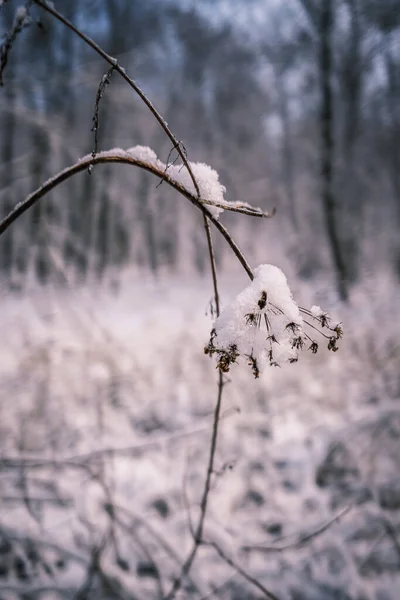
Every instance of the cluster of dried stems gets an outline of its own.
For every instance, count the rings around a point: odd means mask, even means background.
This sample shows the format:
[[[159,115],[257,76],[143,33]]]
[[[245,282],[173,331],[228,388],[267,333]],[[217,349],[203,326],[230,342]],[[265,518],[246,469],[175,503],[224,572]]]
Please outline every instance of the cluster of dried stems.
[[[64,181],[85,170],[92,171],[94,165],[108,163],[122,163],[135,166],[148,171],[174,188],[202,212],[207,243],[212,277],[216,316],[220,315],[220,306],[216,266],[210,227],[210,221],[224,237],[251,280],[254,274],[245,257],[228,231],[212,214],[201,197],[198,183],[191,168],[183,143],[177,139],[162,116],[137,84],[119,64],[117,60],[108,54],[54,8],[53,4],[44,0],[30,0],[26,6],[26,13],[21,13],[16,17],[14,26],[1,49],[0,79],[8,58],[8,54],[17,35],[28,23],[30,7],[36,5],[60,21],[87,44],[111,66],[100,82],[96,99],[93,127],[95,135],[95,147],[91,156],[85,157],[52,177],[18,204],[0,223],[0,235],[29,208]],[[181,160],[190,175],[195,191],[194,195],[171,178],[168,173],[168,167],[163,171],[151,164],[128,156],[124,157],[108,152],[105,156],[97,152],[97,132],[99,125],[99,104],[111,76],[114,72],[118,73],[141,99],[161,126]],[[231,557],[227,555],[215,541],[204,536],[205,523],[213,474],[219,424],[221,419],[221,408],[224,385],[224,369],[220,368],[218,372],[218,391],[214,410],[209,455],[203,491],[200,501],[200,510],[198,521],[194,524],[189,513],[190,531],[193,539],[192,547],[170,589],[165,592],[156,564],[155,569],[160,597],[169,600],[174,599],[185,582],[193,586],[190,573],[200,547],[205,546],[213,548],[218,556],[255,587],[268,599],[277,600],[277,596],[266,588]],[[108,450],[82,457],[76,457],[67,462],[56,463],[52,461],[39,460],[2,459],[3,468],[36,469],[46,468],[71,469],[84,469],[101,484],[109,501],[105,509],[110,518],[110,526],[100,543],[94,545],[91,552],[91,558],[87,566],[87,579],[75,598],[86,598],[96,575],[101,577],[107,588],[119,597],[124,597],[123,591],[115,580],[106,576],[100,566],[101,555],[108,540],[113,539],[116,546],[114,529],[120,527],[137,537],[136,528],[128,525],[127,516],[134,522],[141,521],[138,515],[123,515],[123,508],[115,505],[104,481],[91,467],[93,459],[99,459],[98,454],[105,454]],[[263,552],[276,551],[280,552],[287,547],[296,547],[324,530],[346,512],[342,511],[331,521],[309,535],[285,547],[262,548],[248,546],[242,550],[254,550]],[[268,217],[273,215],[248,206],[224,205],[224,209],[259,217]],[[179,563],[179,559],[165,540],[158,537],[159,544]],[[146,530],[152,527],[143,519],[140,524]],[[126,454],[135,455],[135,448],[126,448]],[[73,556],[75,560],[81,561],[82,557]],[[155,532],[150,532],[150,536],[156,536]],[[138,451],[144,451],[142,446]],[[154,563],[150,555],[150,562]]]

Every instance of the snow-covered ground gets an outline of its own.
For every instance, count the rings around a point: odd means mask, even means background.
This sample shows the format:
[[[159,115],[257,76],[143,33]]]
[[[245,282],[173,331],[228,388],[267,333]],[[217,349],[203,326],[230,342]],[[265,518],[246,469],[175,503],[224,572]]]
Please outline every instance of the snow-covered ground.
[[[1,317],[2,347],[0,358],[0,597],[56,598],[60,597],[99,598],[161,598],[168,590],[192,544],[188,519],[196,520],[205,477],[217,383],[216,363],[204,354],[212,322],[209,305],[212,294],[209,280],[175,280],[167,278],[157,282],[138,280],[115,290],[34,290],[23,298],[3,294]],[[345,335],[338,353],[321,348],[316,357],[309,352],[296,364],[267,369],[257,381],[244,364],[233,365],[224,388],[223,409],[205,536],[249,574],[284,600],[397,600],[400,596],[400,410],[400,328],[398,320],[398,287],[383,276],[355,290],[349,307],[338,306],[312,288],[297,284],[300,304],[321,304],[344,324]],[[179,598],[262,598],[264,594],[218,556],[213,547],[202,547]],[[224,279],[221,286],[223,304],[243,287],[241,281]]]

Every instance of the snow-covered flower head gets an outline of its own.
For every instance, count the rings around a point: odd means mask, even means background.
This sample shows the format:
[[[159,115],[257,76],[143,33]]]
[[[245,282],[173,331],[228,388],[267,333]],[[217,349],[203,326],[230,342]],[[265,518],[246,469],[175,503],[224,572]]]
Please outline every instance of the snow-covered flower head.
[[[300,351],[306,348],[316,353],[318,349],[318,343],[315,339],[315,332],[328,339],[328,349],[337,351],[337,341],[343,334],[341,326],[331,327],[329,315],[316,306],[309,310],[300,308],[294,300],[283,272],[278,267],[266,264],[258,267],[254,273],[254,280],[222,312],[215,322],[208,345],[205,349],[205,353],[218,356],[217,366],[224,372],[229,371],[230,365],[241,356],[245,358],[255,377],[259,376],[260,372],[266,365],[279,366],[286,362],[297,362]],[[329,334],[322,332],[325,327]]]

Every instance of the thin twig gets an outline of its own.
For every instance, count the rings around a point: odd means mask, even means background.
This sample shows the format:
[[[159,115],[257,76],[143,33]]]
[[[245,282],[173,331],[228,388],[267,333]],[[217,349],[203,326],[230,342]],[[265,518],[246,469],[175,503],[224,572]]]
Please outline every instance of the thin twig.
[[[225,581],[213,587],[213,589],[202,596],[199,600],[208,600],[213,597],[219,595],[222,590],[230,583],[234,580],[238,573],[232,572],[225,580]]]
[[[320,535],[329,529],[330,527],[351,510],[352,506],[350,505],[344,508],[333,517],[313,531],[309,533],[300,535],[295,541],[282,545],[269,546],[253,545],[248,545],[242,546],[242,551],[255,551],[263,553],[276,553],[285,551],[289,549],[295,549],[300,547],[314,538]]]
[[[149,534],[156,540],[159,545],[179,567],[182,563],[181,558],[174,549],[151,524],[149,519],[139,515],[130,508],[129,509],[116,503],[115,508],[124,513],[136,523],[148,531]],[[200,594],[201,592],[197,583],[189,576],[188,581]],[[128,531],[133,525],[125,523],[126,530]]]
[[[160,570],[157,563],[153,557],[146,544],[141,538],[141,537],[134,526],[127,528],[126,524],[115,514],[114,519],[115,522],[121,530],[122,534],[126,534],[128,530],[130,536],[146,558],[148,562],[152,567],[154,571],[156,581],[158,590],[158,598],[164,598],[163,584],[161,575]]]
[[[249,574],[236,562],[224,552],[216,542],[203,542],[207,545],[213,547],[222,559],[229,565],[242,575],[242,577],[259,589],[269,600],[280,600],[276,595],[266,588],[255,578]]]
[[[219,317],[220,313],[220,309],[219,294],[218,289],[216,267],[215,256],[213,248],[211,233],[208,217],[203,213],[204,220],[204,224],[209,252],[210,264],[212,275],[214,294],[215,303],[216,309],[216,316]]]
[[[92,152],[92,157],[96,156],[98,152],[98,139],[99,121],[99,117],[100,103],[104,95],[106,87],[110,84],[111,78],[115,68],[113,64],[102,78],[98,87],[96,95],[95,106],[94,110],[92,131],[94,132],[94,148]],[[88,170],[90,175],[91,174],[93,166],[91,164]]]

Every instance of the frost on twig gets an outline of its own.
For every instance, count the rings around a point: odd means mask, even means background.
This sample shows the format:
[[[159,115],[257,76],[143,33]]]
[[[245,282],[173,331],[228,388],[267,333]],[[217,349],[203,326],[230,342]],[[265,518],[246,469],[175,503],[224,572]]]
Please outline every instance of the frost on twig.
[[[308,348],[314,354],[318,351],[319,343],[315,336],[325,339],[328,349],[334,351],[338,350],[337,341],[344,335],[340,323],[332,327],[330,316],[314,305],[311,310],[300,308],[294,300],[284,274],[278,267],[266,264],[258,267],[254,272],[255,277],[251,284],[237,296],[233,302],[225,308],[214,323],[209,342],[205,349],[205,353],[217,357],[217,367],[224,372],[228,372],[232,363],[237,362],[238,357],[244,357],[256,379],[266,365],[279,366],[287,362],[292,363],[297,362],[301,351]]]
[[[13,24],[11,29],[0,46],[0,86],[3,86],[3,73],[8,61],[10,51],[19,33],[20,33],[31,24],[31,19],[25,6],[20,6],[16,12]],[[0,7],[2,6],[3,2],[0,2]]]
[[[203,163],[190,163],[191,169],[198,183],[201,199],[208,204],[207,208],[216,219],[224,210],[223,206],[226,202],[224,196],[226,189],[220,182],[218,173],[209,166]],[[188,171],[181,165],[177,165],[173,164],[168,167],[168,173],[171,179],[178,183],[192,194],[195,195],[194,185]]]

